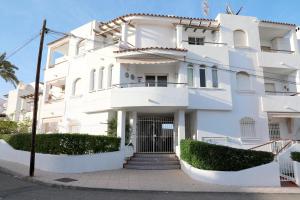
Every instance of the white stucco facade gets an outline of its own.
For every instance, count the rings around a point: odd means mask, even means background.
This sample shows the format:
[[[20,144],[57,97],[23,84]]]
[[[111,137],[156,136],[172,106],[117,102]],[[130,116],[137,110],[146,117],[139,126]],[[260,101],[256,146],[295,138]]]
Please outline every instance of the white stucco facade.
[[[44,79],[44,87],[39,124],[41,132],[72,132],[107,135],[107,121],[115,116],[118,120],[118,136],[125,137],[125,124],[127,120],[131,121],[131,142],[137,152],[141,144],[140,133],[150,131],[149,124],[142,125],[141,116],[151,116],[160,121],[160,134],[165,130],[172,129],[172,152],[178,146],[180,139],[189,138],[243,148],[260,144],[275,138],[300,139],[299,102],[300,60],[296,29],[295,25],[262,21],[254,17],[219,14],[215,20],[144,14],[132,14],[117,18],[107,23],[93,21],[72,31],[70,35],[48,44],[48,55]],[[164,120],[164,116],[172,117],[174,123],[167,129]],[[156,132],[151,137],[159,137]],[[154,147],[148,151],[155,151]],[[125,139],[121,142],[124,146]]]

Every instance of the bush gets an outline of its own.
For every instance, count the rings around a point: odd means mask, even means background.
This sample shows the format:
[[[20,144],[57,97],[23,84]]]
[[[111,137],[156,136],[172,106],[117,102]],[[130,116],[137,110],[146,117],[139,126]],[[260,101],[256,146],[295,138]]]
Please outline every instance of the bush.
[[[292,160],[299,162],[300,162],[300,152],[291,152],[291,156]]]
[[[18,130],[18,126],[17,122],[3,119],[1,119],[0,122],[0,134],[9,134],[16,133]]]
[[[0,141],[2,139],[6,141],[7,143],[8,141],[11,136],[10,134],[0,134]]]
[[[117,137],[117,117],[115,117],[111,119],[108,122],[108,130],[107,132],[108,136]],[[130,143],[131,131],[131,127],[128,119],[126,119],[125,130],[125,143],[126,145]]]
[[[97,153],[104,152],[108,152],[119,151],[120,139],[115,137],[101,136],[90,135],[84,134],[36,134],[36,153],[56,154],[60,154],[77,155]],[[5,140],[14,148],[18,150],[30,151],[31,147],[31,134],[14,134]]]
[[[208,170],[227,171],[236,171],[253,167],[272,162],[274,158],[273,154],[268,152],[256,151],[249,150],[239,149],[223,146],[211,144],[203,142],[190,140],[181,140],[181,159],[185,161],[191,165],[196,168]]]

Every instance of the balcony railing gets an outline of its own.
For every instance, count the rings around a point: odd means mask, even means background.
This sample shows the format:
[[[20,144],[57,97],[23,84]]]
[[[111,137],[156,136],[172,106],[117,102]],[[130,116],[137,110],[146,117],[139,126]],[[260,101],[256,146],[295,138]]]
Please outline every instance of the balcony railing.
[[[123,88],[134,87],[186,87],[187,85],[187,83],[179,83],[171,82],[157,81],[159,82],[151,81],[145,81],[147,82],[130,83],[128,83],[114,84],[113,87]]]
[[[201,42],[200,44],[191,44],[189,45],[200,46],[207,46],[205,45],[210,46],[226,46],[227,44],[228,43],[213,42],[203,41],[205,42]],[[189,41],[187,40],[183,40],[183,42],[189,43]]]
[[[265,91],[266,96],[267,95],[282,96],[300,96],[300,93],[296,92],[288,91],[284,92],[274,91]]]

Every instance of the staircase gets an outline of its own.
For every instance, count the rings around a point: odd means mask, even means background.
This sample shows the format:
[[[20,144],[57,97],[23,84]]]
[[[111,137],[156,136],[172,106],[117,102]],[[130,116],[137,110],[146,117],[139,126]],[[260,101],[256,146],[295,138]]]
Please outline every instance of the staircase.
[[[179,161],[177,157],[174,153],[136,153],[126,162],[128,163],[124,164],[124,168],[128,169],[149,170],[165,170],[176,169],[180,169],[180,165]]]

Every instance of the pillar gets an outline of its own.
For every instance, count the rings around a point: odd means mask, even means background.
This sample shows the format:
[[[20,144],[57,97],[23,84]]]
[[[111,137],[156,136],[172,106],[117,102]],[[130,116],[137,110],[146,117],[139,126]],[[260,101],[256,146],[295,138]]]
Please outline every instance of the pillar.
[[[183,33],[182,35],[183,31],[183,26],[181,25],[177,25],[176,28],[176,47],[179,48],[183,48]]]
[[[137,148],[136,144],[137,132],[137,125],[136,127],[137,121],[137,112],[132,112],[130,121],[131,131],[131,141],[133,145],[134,149],[134,152],[136,152]]]
[[[292,30],[290,33],[290,40],[291,50],[295,52],[294,53],[295,55],[299,55],[299,49],[298,42],[295,30]]]
[[[125,48],[128,47],[128,25],[127,23],[123,23],[121,26],[121,41],[120,46]]]
[[[178,157],[180,157],[180,141],[184,139],[185,139],[185,111],[183,110],[179,110],[177,114],[177,123],[178,123],[177,127],[178,139],[177,137],[178,141],[178,148],[176,152]]]
[[[296,70],[295,75],[296,89],[297,93],[300,93],[300,70]]]
[[[178,81],[176,82],[181,83],[176,87],[183,87],[186,85],[182,84],[183,83],[187,84],[187,63],[183,62],[180,62],[178,70]]]
[[[201,87],[200,86],[200,76],[199,65],[193,65],[193,71],[194,79],[193,77],[194,82],[194,86],[197,88]]]
[[[117,137],[119,137],[121,139],[120,144],[120,150],[123,150],[125,147],[125,134],[126,118],[126,112],[121,110],[120,109],[117,113]]]

